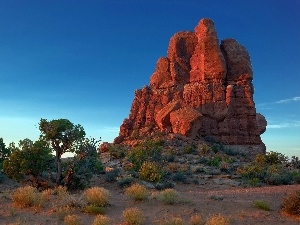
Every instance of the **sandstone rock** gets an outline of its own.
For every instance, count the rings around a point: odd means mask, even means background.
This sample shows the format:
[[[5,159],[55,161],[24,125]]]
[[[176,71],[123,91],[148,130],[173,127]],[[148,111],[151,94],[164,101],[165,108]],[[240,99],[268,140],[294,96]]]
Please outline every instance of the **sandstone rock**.
[[[264,116],[259,113],[256,114],[256,119],[259,133],[262,134],[266,131],[267,123],[267,122]]]
[[[252,67],[251,64],[250,57],[246,49],[246,48],[239,44],[236,40],[232,39],[226,39],[221,41],[221,48],[224,54],[225,60],[226,58],[227,68],[227,80],[228,84],[234,83],[240,81],[251,81],[253,77]]]
[[[246,48],[233,39],[222,40],[220,46],[214,24],[210,19],[201,19],[194,32],[178,32],[171,39],[168,47],[167,56],[158,59],[155,70],[150,79],[150,85],[136,91],[128,119],[124,120],[120,128],[119,137],[115,138],[115,143],[134,143],[133,139],[150,136],[161,131],[184,135],[190,138],[196,138],[209,136],[229,146],[239,147],[243,152],[264,153],[265,147],[260,137],[266,128],[266,122],[263,116],[256,113],[255,105],[253,100],[254,88],[252,83],[253,73],[250,58]],[[240,146],[248,146],[244,148]]]
[[[200,112],[190,107],[186,107],[177,110],[170,113],[170,121],[172,125],[172,128],[174,133],[178,133],[189,137],[195,138],[202,124],[202,116]]]
[[[217,33],[214,27],[213,21],[209,19],[202,19],[199,23],[195,29],[195,33],[197,37],[198,41],[196,46],[195,51],[190,61],[191,66],[190,77],[190,82],[196,81],[215,80],[224,80],[226,76],[226,66],[224,58],[219,46],[218,42]]]
[[[163,130],[167,128],[172,126],[170,120],[170,113],[180,108],[181,106],[179,102],[177,101],[173,101],[175,102],[171,102],[159,111],[156,115],[155,120],[158,126],[161,130]]]

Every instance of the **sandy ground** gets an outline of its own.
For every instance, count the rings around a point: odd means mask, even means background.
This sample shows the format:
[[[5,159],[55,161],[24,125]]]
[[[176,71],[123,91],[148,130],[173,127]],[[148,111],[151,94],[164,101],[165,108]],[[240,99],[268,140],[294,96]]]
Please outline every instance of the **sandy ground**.
[[[173,188],[180,193],[181,201],[173,205],[166,205],[154,197],[158,191],[151,189],[152,195],[149,199],[141,202],[134,201],[124,194],[124,189],[122,189],[115,183],[109,183],[104,181],[100,178],[94,180],[93,186],[102,186],[110,191],[110,204],[105,213],[112,221],[112,224],[121,225],[123,220],[122,215],[123,210],[130,207],[136,207],[142,211],[145,217],[145,224],[155,224],[155,222],[164,218],[179,217],[187,224],[191,216],[197,214],[202,216],[204,220],[213,214],[220,214],[225,217],[230,218],[230,224],[237,225],[255,225],[259,224],[270,225],[283,224],[292,225],[300,224],[300,220],[283,215],[280,211],[280,206],[283,198],[289,193],[296,190],[300,190],[300,185],[272,186],[252,188],[236,187],[232,187],[225,185],[217,185],[211,182],[204,185],[188,184],[178,184]],[[30,208],[22,209],[14,207],[10,198],[10,193],[18,187],[18,184],[10,180],[5,180],[0,186],[0,224],[23,224],[38,225],[64,224],[63,219],[56,211],[57,206],[51,200],[45,204],[44,208]],[[71,213],[81,217],[82,224],[91,224],[96,216],[85,213],[79,209],[75,209]],[[266,202],[270,205],[271,211],[266,211],[255,208],[252,202],[257,200],[262,200]],[[73,193],[73,195],[79,197],[81,193]]]

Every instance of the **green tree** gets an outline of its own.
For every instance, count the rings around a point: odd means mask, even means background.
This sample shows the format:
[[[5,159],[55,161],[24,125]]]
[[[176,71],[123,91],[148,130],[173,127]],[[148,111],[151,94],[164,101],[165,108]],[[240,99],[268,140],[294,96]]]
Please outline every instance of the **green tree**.
[[[98,159],[99,155],[98,154],[98,148],[100,140],[98,141],[94,139],[90,139],[86,138],[85,140],[76,147],[75,154],[71,161],[63,164],[63,168],[64,180],[63,178],[64,185],[68,187],[68,189],[78,189],[78,188],[82,189],[86,187],[89,183],[91,178],[92,178],[93,174],[98,173],[103,170],[102,165]]]
[[[0,138],[0,170],[2,169],[2,165],[4,160],[9,157],[9,156],[11,152],[9,148],[6,148],[6,146],[4,142],[3,143],[3,138]]]
[[[39,125],[39,129],[41,133],[40,139],[49,142],[51,146],[55,152],[56,164],[56,170],[57,174],[56,179],[56,184],[60,184],[62,180],[62,168],[61,157],[63,153],[69,152],[73,152],[77,149],[73,147],[75,147],[84,140],[85,135],[85,131],[81,125],[75,125],[66,119],[59,119],[48,121],[45,119],[41,119]]]
[[[29,139],[24,139],[19,142],[19,147],[17,147],[13,144],[9,145],[14,149],[9,158],[5,159],[3,165],[3,169],[6,174],[10,177],[17,180],[21,180],[25,175],[29,175],[35,178],[42,175],[43,171],[47,170],[50,165],[51,168],[51,162],[53,157],[51,154],[51,150],[48,143],[44,141],[40,140],[34,142]]]

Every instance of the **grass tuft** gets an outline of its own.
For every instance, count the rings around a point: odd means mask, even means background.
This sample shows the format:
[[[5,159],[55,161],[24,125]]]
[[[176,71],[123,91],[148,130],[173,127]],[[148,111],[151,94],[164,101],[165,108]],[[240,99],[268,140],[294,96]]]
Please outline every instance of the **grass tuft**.
[[[123,211],[123,215],[124,221],[126,225],[141,225],[143,223],[144,219],[144,217],[142,213],[139,209],[135,208],[128,208]]]
[[[139,184],[134,184],[129,187],[125,189],[125,194],[129,196],[135,200],[137,201],[141,201],[147,199],[149,195],[147,188]]]

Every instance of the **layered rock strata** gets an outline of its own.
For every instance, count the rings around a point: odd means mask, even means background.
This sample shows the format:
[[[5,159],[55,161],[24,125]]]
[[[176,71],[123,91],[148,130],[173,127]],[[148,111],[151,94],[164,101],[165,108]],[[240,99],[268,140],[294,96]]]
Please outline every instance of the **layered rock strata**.
[[[155,70],[150,79],[150,85],[136,91],[129,115],[123,122],[120,128],[119,136],[115,139],[115,143],[120,143],[136,136],[147,136],[159,131],[163,132],[179,134],[195,139],[208,136],[229,145],[252,145],[259,146],[257,152],[265,150],[260,136],[266,129],[267,122],[261,114],[257,114],[253,100],[254,88],[252,83],[253,73],[250,58],[246,48],[233,39],[226,39],[219,42],[213,21],[209,19],[201,19],[194,32],[178,32],[171,38],[168,49],[167,56],[158,59]]]

